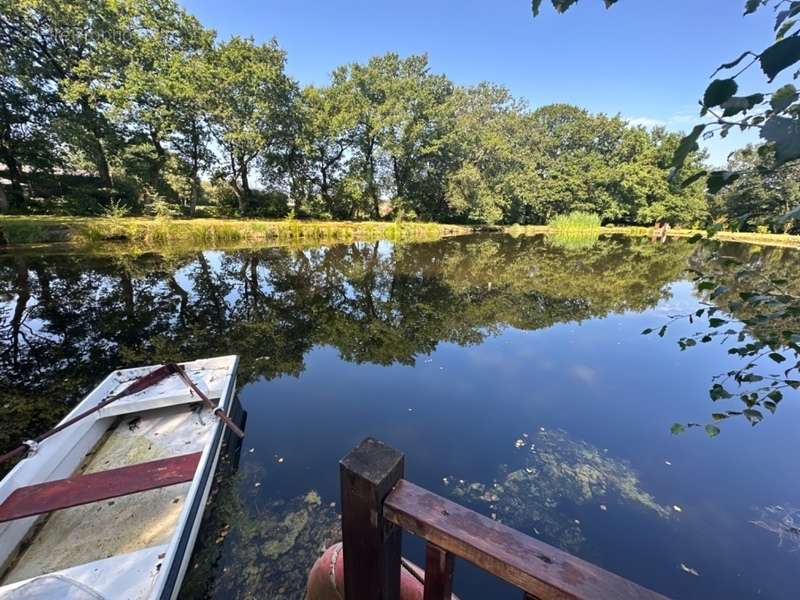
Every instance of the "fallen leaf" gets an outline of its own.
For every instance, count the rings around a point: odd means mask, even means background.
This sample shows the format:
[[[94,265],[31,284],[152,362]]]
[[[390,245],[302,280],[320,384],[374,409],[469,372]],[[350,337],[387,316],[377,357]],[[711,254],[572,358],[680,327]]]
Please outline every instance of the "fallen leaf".
[[[681,563],[680,566],[682,570],[688,574],[695,576],[699,576],[699,572],[698,571],[694,569],[689,567],[683,563]]]

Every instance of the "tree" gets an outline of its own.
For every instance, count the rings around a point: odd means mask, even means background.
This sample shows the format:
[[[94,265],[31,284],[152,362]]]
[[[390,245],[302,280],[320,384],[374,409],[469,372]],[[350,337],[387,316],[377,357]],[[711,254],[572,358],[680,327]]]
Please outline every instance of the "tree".
[[[786,393],[796,393],[800,386],[800,339],[799,335],[800,295],[793,284],[796,278],[770,272],[759,253],[744,260],[729,256],[720,256],[712,241],[702,247],[706,252],[705,260],[694,267],[698,293],[708,293],[709,302],[722,299],[728,312],[721,314],[719,306],[708,306],[688,315],[676,315],[671,319],[705,322],[704,328],[695,334],[680,338],[678,342],[682,350],[717,341],[729,348],[728,353],[742,358],[742,367],[715,376],[708,394],[713,402],[739,397],[742,409],[714,412],[704,428],[711,438],[721,433],[717,423],[732,417],[743,417],[755,426],[764,419],[764,410],[774,413]],[[697,149],[700,136],[725,135],[735,126],[743,130],[757,128],[766,143],[753,154],[752,148],[739,153],[731,161],[732,170],[696,173],[686,180],[693,181],[705,177],[709,191],[715,193],[737,182],[741,186],[732,190],[728,197],[735,212],[746,203],[762,214],[741,214],[745,221],[769,217],[760,211],[772,211],[777,197],[762,187],[756,191],[748,186],[748,179],[759,178],[762,186],[775,185],[800,160],[800,95],[791,82],[769,93],[756,93],[745,96],[738,95],[738,77],[758,62],[771,83],[783,72],[800,62],[800,31],[797,27],[800,2],[785,0],[746,0],[745,17],[768,5],[776,10],[776,41],[761,53],[746,51],[734,60],[719,67],[712,77],[723,71],[738,69],[730,78],[712,80],[701,100],[701,117],[711,116],[713,120],[696,126],[678,145],[673,158],[673,177],[681,172],[689,155]],[[578,0],[552,0],[554,7],[562,13]],[[786,222],[800,215],[800,206],[794,206],[781,219]],[[672,428],[673,434],[702,425],[676,423]],[[797,190],[793,181],[782,193],[793,197]],[[534,0],[532,7],[535,16],[539,11],[541,0]],[[656,331],[663,338],[669,327],[668,323]],[[727,277],[724,267],[733,265],[733,277]],[[656,330],[647,328],[643,333],[650,334]],[[617,1],[607,0],[608,7]]]
[[[175,140],[181,158],[187,160],[192,181],[192,205],[196,203],[198,186],[195,180],[207,153],[202,146],[205,140],[203,132],[206,77],[206,58],[212,47],[213,33],[204,29],[196,19],[188,15],[171,0],[151,0],[140,4],[136,33],[117,85],[108,93],[113,105],[112,116],[131,142],[140,141],[151,150],[145,154],[148,165],[147,185],[153,193],[162,185],[162,172],[169,158],[168,143]]]
[[[318,87],[310,86],[303,89],[298,101],[298,112],[296,118],[300,122],[299,147],[307,167],[306,175],[311,185],[308,196],[318,196],[328,213],[336,217],[352,217],[352,210],[350,206],[342,205],[339,187],[346,170],[347,156],[352,147],[356,117],[349,104],[350,99],[339,84],[326,87]]]
[[[112,86],[119,84],[118,76],[123,70],[127,51],[131,50],[140,13],[138,3],[128,0],[119,2],[79,0],[63,3],[34,0],[15,1],[3,0],[0,16],[0,38],[4,47],[11,47],[36,69],[36,78],[42,81],[49,98],[72,132],[69,142],[91,158],[104,189],[111,189],[112,181],[109,154],[118,143],[119,133],[104,113],[109,105],[108,93]]]
[[[675,151],[673,162],[673,177],[679,179],[687,156],[697,148],[700,137],[726,136],[733,127],[742,130],[756,129],[771,151],[771,164],[762,168],[777,169],[786,163],[800,159],[800,95],[794,83],[788,82],[769,91],[756,92],[745,95],[739,93],[738,78],[757,63],[770,84],[787,72],[800,61],[800,2],[787,0],[745,0],[744,16],[750,15],[768,6],[776,11],[775,40],[760,53],[748,50],[732,60],[719,66],[711,78],[725,72],[727,77],[714,79],[706,89],[700,102],[700,117],[711,117],[708,121],[695,126]],[[704,177],[710,192],[714,193],[737,180],[744,173],[735,169],[690,174],[686,181],[691,182]],[[578,0],[551,0],[553,7],[562,13],[578,2]],[[532,0],[532,10],[535,17],[539,14],[542,0]],[[604,0],[607,8],[619,0]],[[792,79],[800,77],[800,71],[795,71]],[[792,209],[800,215],[800,205]]]
[[[0,54],[0,160],[5,164],[10,182],[10,201],[5,195],[0,200],[0,212],[22,208],[23,202],[24,167],[49,168],[58,161],[53,149],[57,145],[50,130],[52,112],[49,107],[48,96],[40,92],[44,84],[38,80],[38,74],[28,55],[13,52],[12,48],[2,47]]]
[[[749,146],[734,153],[729,160],[729,170],[743,173],[734,183],[720,191],[715,199],[714,208],[717,219],[739,230],[750,231],[762,229],[780,233],[796,231],[798,227],[798,218],[782,218],[795,206],[800,205],[800,164],[792,162],[775,169],[769,168],[774,159],[769,156],[770,148],[763,146]]]
[[[447,203],[453,214],[469,221],[489,223],[501,222],[519,195],[514,175],[524,168],[522,154],[515,145],[516,138],[522,124],[521,117],[526,105],[514,99],[506,88],[483,82],[476,87],[459,91],[455,103],[455,143],[459,164],[447,177]]]
[[[216,139],[226,155],[224,161],[229,181],[236,194],[241,215],[247,213],[252,195],[250,176],[253,167],[270,153],[279,153],[284,150],[287,137],[285,133],[291,113],[292,97],[296,88],[295,83],[284,73],[285,53],[274,40],[258,46],[252,39],[234,37],[215,48],[210,58],[211,105],[210,109],[212,128]]]

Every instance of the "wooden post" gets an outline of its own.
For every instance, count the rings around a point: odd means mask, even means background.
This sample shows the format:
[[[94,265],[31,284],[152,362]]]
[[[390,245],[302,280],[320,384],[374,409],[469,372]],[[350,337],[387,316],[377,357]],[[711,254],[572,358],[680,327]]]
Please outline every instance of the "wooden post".
[[[383,516],[384,499],[404,474],[404,457],[402,453],[372,438],[367,438],[340,461],[340,481],[341,487],[344,582],[345,597],[349,600],[399,600],[401,559],[401,529],[385,520]]]
[[[451,600],[453,573],[453,555],[428,542],[426,546],[426,556],[423,600]]]

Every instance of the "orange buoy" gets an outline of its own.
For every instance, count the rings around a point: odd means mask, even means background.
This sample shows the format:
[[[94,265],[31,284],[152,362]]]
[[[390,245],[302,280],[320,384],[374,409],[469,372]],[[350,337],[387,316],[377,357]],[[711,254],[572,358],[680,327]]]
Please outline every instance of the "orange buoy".
[[[342,546],[341,542],[329,547],[315,563],[309,574],[306,595],[306,600],[344,600],[344,575],[342,555]],[[400,600],[423,600],[424,588],[424,570],[410,562],[403,560],[401,569]],[[452,600],[458,600],[454,594]]]

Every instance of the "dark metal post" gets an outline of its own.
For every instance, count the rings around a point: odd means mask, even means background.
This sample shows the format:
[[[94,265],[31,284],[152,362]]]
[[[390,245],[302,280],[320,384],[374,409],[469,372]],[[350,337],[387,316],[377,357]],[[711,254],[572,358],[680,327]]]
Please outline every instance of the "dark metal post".
[[[402,453],[372,438],[367,438],[340,461],[340,473],[345,597],[349,600],[399,600],[401,557],[401,529],[383,519],[383,504],[386,497],[404,473],[404,457]]]

